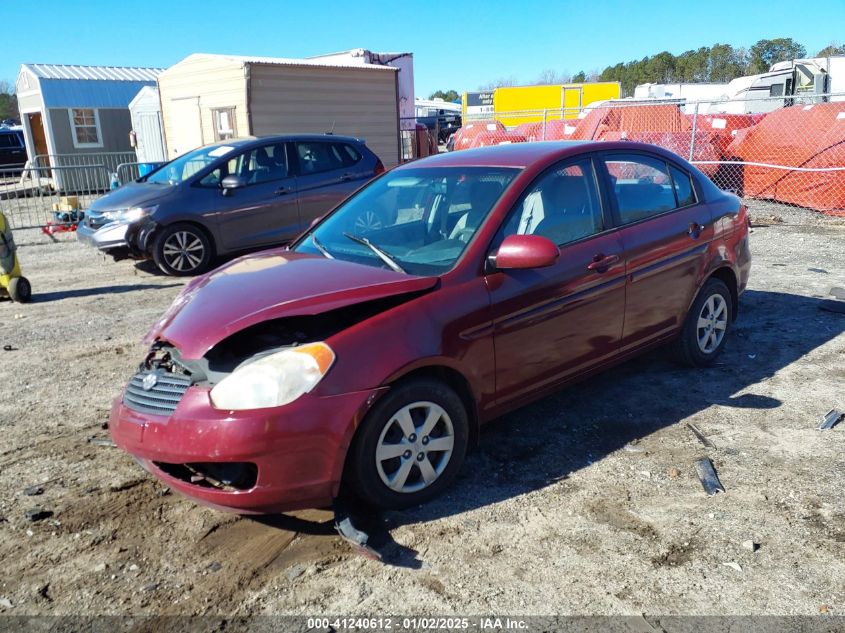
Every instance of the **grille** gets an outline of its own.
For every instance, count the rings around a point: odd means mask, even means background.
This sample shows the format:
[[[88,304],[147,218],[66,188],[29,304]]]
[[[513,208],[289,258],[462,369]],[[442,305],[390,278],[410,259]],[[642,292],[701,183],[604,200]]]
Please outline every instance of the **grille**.
[[[98,229],[109,223],[109,220],[100,212],[90,210],[85,213],[84,222],[87,226],[93,229]]]
[[[141,412],[162,415],[168,415],[174,411],[186,390],[190,387],[192,381],[189,377],[171,373],[158,369],[140,371],[132,377],[124,393],[123,403],[129,408]],[[150,389],[144,389],[143,381],[151,375],[155,375],[156,379],[155,383]]]

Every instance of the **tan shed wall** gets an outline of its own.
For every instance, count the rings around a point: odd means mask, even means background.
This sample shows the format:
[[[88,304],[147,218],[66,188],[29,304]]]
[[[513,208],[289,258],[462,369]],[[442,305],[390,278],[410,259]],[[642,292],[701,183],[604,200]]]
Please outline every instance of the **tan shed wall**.
[[[324,133],[333,130],[335,134],[365,138],[368,147],[374,151],[388,168],[397,164],[399,159],[398,105],[395,71],[348,68],[298,67],[251,64],[250,69],[250,93],[253,134]]]
[[[238,136],[248,136],[250,132],[247,111],[245,70],[241,62],[227,60],[189,57],[168,69],[159,76],[158,85],[161,98],[163,124],[168,158],[174,158],[172,147],[174,135],[173,130],[180,122],[174,119],[171,106],[171,100],[198,97],[202,136],[202,144],[212,143],[215,138],[211,109],[217,108],[236,107],[236,124]],[[184,153],[184,148],[177,148],[179,154]]]

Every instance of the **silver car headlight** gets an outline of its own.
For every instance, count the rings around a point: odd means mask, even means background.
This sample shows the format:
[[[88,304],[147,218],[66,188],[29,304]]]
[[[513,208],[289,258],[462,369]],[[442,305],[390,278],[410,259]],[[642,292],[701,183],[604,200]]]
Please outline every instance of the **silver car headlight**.
[[[152,205],[143,207],[133,207],[125,209],[109,210],[102,213],[103,217],[110,222],[133,222],[154,213],[157,209],[159,205]]]
[[[210,395],[213,406],[218,409],[231,410],[241,410],[277,407],[292,402],[312,390],[329,370],[335,359],[334,353],[328,345],[320,342],[302,345],[277,352],[238,368],[231,374],[218,383],[211,391]]]

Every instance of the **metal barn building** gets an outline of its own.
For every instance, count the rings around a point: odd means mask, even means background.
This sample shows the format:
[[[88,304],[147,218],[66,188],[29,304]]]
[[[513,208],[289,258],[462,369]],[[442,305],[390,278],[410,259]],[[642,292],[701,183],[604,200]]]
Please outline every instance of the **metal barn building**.
[[[394,67],[353,62],[200,54],[193,54],[161,73],[158,80],[168,159],[205,144],[240,136],[294,133],[335,133],[363,138],[388,168],[398,163],[400,150],[398,70]]]
[[[129,136],[131,123],[128,105],[144,86],[154,86],[161,69],[47,64],[23,64],[17,77],[16,90],[29,157],[51,155],[50,165],[82,164],[75,157],[91,154],[103,155],[113,153],[132,153]],[[47,162],[42,159],[37,162],[43,166]],[[106,165],[113,170],[117,165]],[[117,156],[115,160],[126,160]]]

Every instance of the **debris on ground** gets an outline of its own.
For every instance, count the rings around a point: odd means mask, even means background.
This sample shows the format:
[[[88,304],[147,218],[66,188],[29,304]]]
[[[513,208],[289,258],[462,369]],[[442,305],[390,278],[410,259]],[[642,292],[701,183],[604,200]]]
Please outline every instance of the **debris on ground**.
[[[674,467],[672,467],[668,469],[667,473],[669,478],[675,479],[679,477],[681,473],[679,469]]]
[[[831,409],[824,417],[817,427],[818,430],[827,430],[831,429],[839,423],[845,417],[845,413],[836,409]]]
[[[9,599],[5,597],[0,597],[0,607],[4,608],[9,609],[13,608],[13,604],[10,599]]]
[[[742,543],[742,547],[752,552],[756,552],[759,549],[760,545],[752,540],[747,540]]]
[[[42,509],[41,507],[34,507],[26,511],[25,515],[28,520],[32,522],[36,522],[53,516],[53,512],[49,510]]]
[[[341,537],[349,543],[357,553],[369,559],[376,560],[382,560],[381,554],[373,548],[368,545],[369,535],[366,533],[356,528],[352,522],[352,517],[345,504],[341,499],[336,498],[333,504],[334,518],[334,527]]]
[[[112,448],[116,448],[116,445],[111,439],[105,438],[92,437],[88,439],[88,443],[100,446]]]
[[[301,565],[296,564],[292,567],[286,572],[286,576],[289,581],[292,581],[299,577],[303,575],[306,569]]]
[[[729,561],[731,562],[723,562],[722,564],[731,568],[735,570],[740,573],[743,571],[741,566],[737,563],[733,561]]]
[[[692,423],[687,423],[686,425],[704,446],[708,448],[715,449],[715,444],[710,440]]]
[[[23,494],[27,496],[36,496],[40,495],[44,493],[44,488],[40,485],[34,485],[28,487],[23,490]]]
[[[209,571],[213,572],[217,572],[221,570],[223,566],[220,562],[216,561],[213,561],[208,567]]]
[[[6,344],[3,346],[3,350],[6,351],[18,351],[18,348],[15,347],[10,344]]]
[[[700,480],[705,491],[708,495],[712,496],[719,492],[726,492],[716,473],[712,461],[708,458],[704,458],[695,462],[695,467]]]
[[[825,274],[830,274],[827,270],[819,268],[811,267],[807,269],[808,271],[813,272]]]

